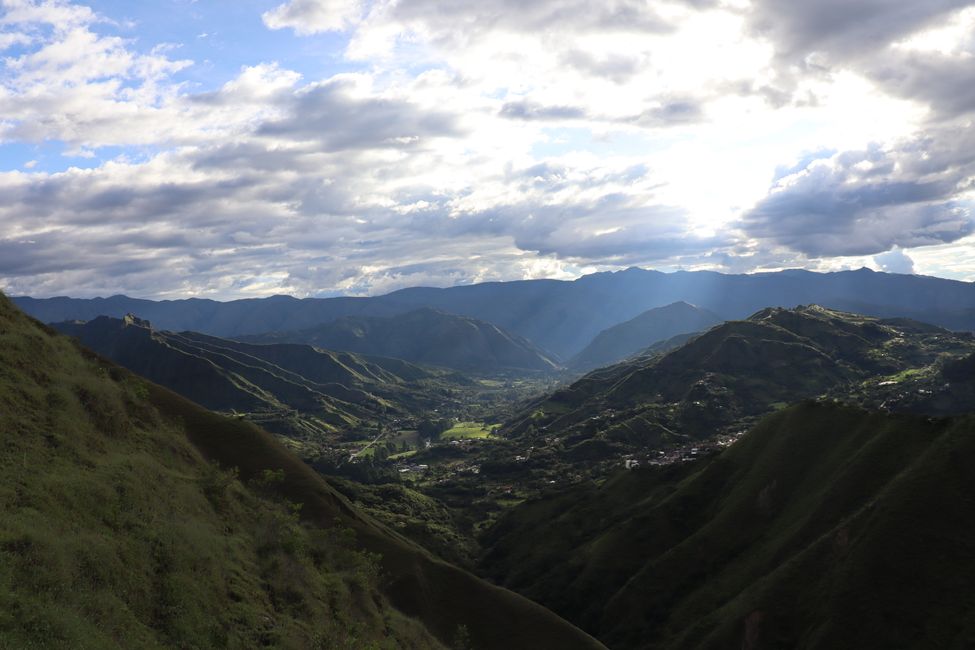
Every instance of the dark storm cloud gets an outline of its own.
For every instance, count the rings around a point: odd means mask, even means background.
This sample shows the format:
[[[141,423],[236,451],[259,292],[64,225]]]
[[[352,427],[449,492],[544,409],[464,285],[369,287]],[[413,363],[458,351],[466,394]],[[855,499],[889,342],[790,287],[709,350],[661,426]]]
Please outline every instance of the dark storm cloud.
[[[937,143],[947,141],[949,133],[939,133],[937,138],[910,142],[890,151],[874,148],[864,151],[846,152],[810,162],[803,170],[777,181],[769,195],[744,215],[741,224],[748,236],[778,244],[811,256],[869,255],[887,251],[893,246],[910,247],[953,242],[975,231],[971,206],[961,196],[970,189],[975,168],[975,153],[963,146],[939,147]]]
[[[359,150],[373,148],[401,148],[414,146],[417,141],[428,137],[457,136],[462,133],[455,116],[444,112],[419,108],[403,101],[373,98],[357,98],[351,95],[351,82],[338,80],[323,83],[297,93],[286,106],[288,117],[264,123],[257,131],[258,135],[289,139],[304,142],[317,142],[328,151]]]

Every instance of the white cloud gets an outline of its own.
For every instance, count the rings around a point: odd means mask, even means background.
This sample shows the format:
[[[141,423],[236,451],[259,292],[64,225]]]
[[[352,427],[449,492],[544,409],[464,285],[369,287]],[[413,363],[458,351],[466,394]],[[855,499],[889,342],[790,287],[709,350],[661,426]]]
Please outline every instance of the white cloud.
[[[880,270],[888,273],[907,274],[914,274],[914,262],[904,251],[894,246],[890,251],[877,255],[873,258]]]
[[[343,31],[356,23],[361,18],[363,11],[362,3],[356,0],[292,0],[264,13],[261,17],[270,29],[281,29],[290,28],[303,35],[332,31]]]

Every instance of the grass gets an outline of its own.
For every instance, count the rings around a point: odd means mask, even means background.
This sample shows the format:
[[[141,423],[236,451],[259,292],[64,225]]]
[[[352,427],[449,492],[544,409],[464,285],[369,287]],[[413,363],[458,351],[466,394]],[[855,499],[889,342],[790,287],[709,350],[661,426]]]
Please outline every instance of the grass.
[[[460,422],[453,427],[446,431],[441,436],[442,439],[484,439],[494,437],[494,427],[490,427],[482,422]]]
[[[975,639],[975,603],[969,586],[975,581],[975,523],[968,514],[975,491],[975,480],[965,459],[975,452],[975,418],[944,419],[883,415],[834,404],[803,403],[767,417],[743,439],[713,459],[697,464],[621,472],[600,487],[583,486],[509,510],[482,539],[488,551],[486,564],[502,584],[517,587],[595,633],[613,648],[747,648],[743,632],[749,619],[763,641],[750,647],[964,647]]]
[[[412,457],[418,453],[416,449],[410,450],[393,454],[388,457],[389,460],[400,460]]]
[[[96,358],[82,355],[68,339],[52,336],[0,302],[0,606],[0,647],[142,648],[349,647],[391,648],[437,642],[421,627],[398,614],[380,595],[377,556],[359,549],[355,533],[345,527],[319,528],[300,523],[296,506],[270,489],[281,475],[245,477],[207,461],[187,438],[181,422],[167,418],[153,402],[155,387]],[[232,429],[240,424],[222,419]]]
[[[899,383],[931,373],[931,368],[925,367],[923,368],[912,368],[906,369],[894,374],[879,378],[878,383],[890,382]]]
[[[367,650],[444,648],[463,625],[474,647],[600,648],[597,643],[547,610],[438,560],[358,510],[268,433],[249,423],[216,415],[161,387],[137,378],[23,316],[0,294],[0,648],[362,648]]]

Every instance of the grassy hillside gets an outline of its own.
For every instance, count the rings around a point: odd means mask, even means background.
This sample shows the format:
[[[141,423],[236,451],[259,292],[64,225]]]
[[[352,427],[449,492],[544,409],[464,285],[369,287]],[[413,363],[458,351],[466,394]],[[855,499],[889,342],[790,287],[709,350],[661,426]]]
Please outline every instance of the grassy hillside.
[[[573,620],[615,648],[966,648],[975,642],[975,518],[975,476],[968,465],[975,454],[975,418],[944,419],[883,415],[828,403],[805,403],[770,416],[734,446],[710,461],[619,473],[600,487],[585,486],[513,509],[495,525],[484,540],[490,549],[484,565],[496,578]]]
[[[620,449],[649,448],[682,440],[699,440],[752,423],[755,418],[799,400],[831,393],[847,399],[875,397],[878,384],[904,373],[931,373],[947,360],[975,352],[975,339],[969,334],[958,334],[905,319],[880,319],[834,311],[815,305],[790,309],[768,308],[743,321],[730,321],[716,327],[662,356],[643,357],[592,373],[528,408],[507,427],[510,436],[531,430],[561,435],[564,441],[586,442],[596,438]]]
[[[379,420],[423,414],[442,404],[444,387],[451,386],[439,371],[427,370],[400,360],[361,356],[295,344],[250,345],[192,332],[177,333],[155,330],[148,322],[130,315],[120,319],[100,317],[88,322],[64,322],[51,325],[59,331],[79,339],[82,344],[148,379],[169,388],[210,409],[240,415],[309,448],[321,447],[338,434],[374,429]]]
[[[354,510],[342,496],[265,432],[245,422],[218,416],[159,386],[138,378],[25,317],[0,295],[0,508],[0,647],[145,648],[157,647],[436,648],[462,642],[476,648],[595,648],[601,646],[545,609],[440,561]]]

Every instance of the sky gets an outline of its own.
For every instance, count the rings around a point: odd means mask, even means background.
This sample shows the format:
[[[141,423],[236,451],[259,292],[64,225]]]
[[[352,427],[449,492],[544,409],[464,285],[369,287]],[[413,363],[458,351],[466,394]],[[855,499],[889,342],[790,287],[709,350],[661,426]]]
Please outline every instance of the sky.
[[[975,280],[975,1],[943,0],[602,0],[139,0],[0,0],[0,289],[12,295],[89,297],[122,293],[147,298],[374,295],[405,287],[541,278],[571,279],[586,273],[630,267],[739,273],[798,268],[824,271],[859,268]]]

